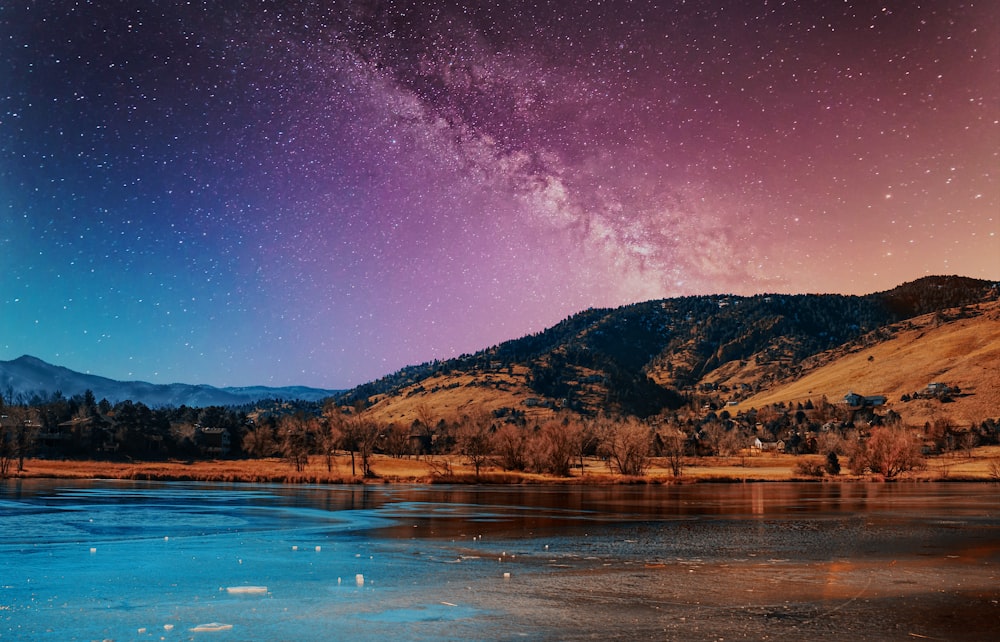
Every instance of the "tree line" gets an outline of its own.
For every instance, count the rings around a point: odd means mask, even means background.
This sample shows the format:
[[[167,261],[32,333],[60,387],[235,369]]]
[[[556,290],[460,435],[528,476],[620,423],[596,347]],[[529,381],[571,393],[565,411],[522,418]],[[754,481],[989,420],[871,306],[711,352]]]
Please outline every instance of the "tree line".
[[[333,398],[324,403],[273,401],[250,407],[150,408],[141,403],[97,401],[91,392],[69,398],[57,393],[46,399],[34,398],[30,404],[0,404],[0,477],[22,470],[27,457],[114,459],[283,458],[298,472],[319,457],[333,473],[337,454],[350,455],[352,476],[374,477],[373,454],[399,458],[455,454],[471,465],[477,477],[485,468],[563,476],[583,467],[585,458],[599,458],[616,475],[643,476],[654,459],[678,476],[699,457],[745,457],[773,450],[805,456],[798,472],[811,476],[839,474],[842,465],[857,474],[868,472],[891,478],[919,467],[927,454],[972,450],[976,445],[998,443],[998,423],[990,418],[970,427],[958,427],[942,417],[921,427],[905,427],[899,415],[890,410],[881,415],[872,408],[854,409],[822,399],[793,405],[779,404],[734,415],[692,402],[687,406],[642,418],[632,415],[554,413],[549,419],[533,423],[509,409],[473,412],[451,421],[435,418],[426,406],[418,407],[417,417],[408,423],[381,422],[363,401],[345,406]],[[434,464],[447,467],[447,459]]]

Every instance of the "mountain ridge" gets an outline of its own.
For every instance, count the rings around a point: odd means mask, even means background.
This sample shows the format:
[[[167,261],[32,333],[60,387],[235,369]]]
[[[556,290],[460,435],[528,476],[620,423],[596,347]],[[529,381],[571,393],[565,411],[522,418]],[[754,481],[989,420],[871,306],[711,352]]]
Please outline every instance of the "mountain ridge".
[[[300,386],[277,387],[257,386],[220,388],[204,384],[187,384],[181,383],[157,384],[141,381],[120,381],[97,375],[77,372],[63,366],[51,364],[31,355],[23,355],[10,361],[0,361],[0,393],[6,403],[18,399],[26,401],[34,396],[46,398],[59,391],[68,398],[90,390],[98,400],[104,398],[113,403],[128,400],[139,402],[151,407],[172,406],[178,407],[237,406],[262,400],[279,398],[318,401],[343,392]]]
[[[302,387],[271,388],[267,387],[217,388],[206,385],[123,382],[73,371],[27,355],[0,365],[0,394],[7,401],[60,391],[68,397],[91,390],[98,399],[139,401],[151,406],[237,406],[263,399],[284,398],[318,402],[331,397],[344,405],[363,404],[385,422],[406,423],[430,417],[455,419],[484,410],[513,419],[543,418],[563,409],[590,416],[602,412],[645,417],[680,408],[702,393],[711,403],[742,404],[808,374],[810,361],[859,341],[881,342],[891,326],[916,317],[998,301],[1000,288],[996,282],[953,276],[930,276],[867,295],[807,294],[709,295],[653,300],[612,308],[593,308],[581,311],[540,332],[504,342],[472,354],[414,365],[345,392]]]
[[[410,367],[349,391],[340,398],[344,404],[363,402],[385,421],[407,423],[428,414],[457,417],[473,411],[478,403],[498,416],[541,417],[558,408],[591,415],[601,412],[645,417],[679,408],[701,392],[726,391],[715,395],[724,402],[745,400],[778,383],[795,377],[805,359],[857,340],[890,325],[925,314],[997,300],[1000,290],[996,282],[953,276],[931,276],[868,295],[804,294],[712,295],[655,300],[609,309],[587,309],[541,332],[500,344],[476,353]]]

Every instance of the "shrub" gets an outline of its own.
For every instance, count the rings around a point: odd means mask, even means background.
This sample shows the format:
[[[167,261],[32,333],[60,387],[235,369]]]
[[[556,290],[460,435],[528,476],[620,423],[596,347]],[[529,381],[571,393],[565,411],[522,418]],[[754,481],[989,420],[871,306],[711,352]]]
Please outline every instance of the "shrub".
[[[814,457],[808,457],[802,459],[796,463],[795,470],[795,474],[800,475],[814,477],[823,477],[825,469],[825,464],[821,459]]]

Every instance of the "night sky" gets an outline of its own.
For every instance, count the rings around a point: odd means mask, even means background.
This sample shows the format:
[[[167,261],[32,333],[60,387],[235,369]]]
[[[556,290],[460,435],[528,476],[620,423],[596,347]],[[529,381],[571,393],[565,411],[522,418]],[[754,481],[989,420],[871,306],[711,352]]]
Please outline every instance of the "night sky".
[[[580,310],[689,294],[785,292],[869,293],[933,273],[1000,279],[1000,2],[822,0],[461,2],[53,1],[0,4],[0,360],[30,354],[69,368],[120,379],[224,385],[309,385],[339,389],[363,383],[410,364],[472,352],[545,328]]]

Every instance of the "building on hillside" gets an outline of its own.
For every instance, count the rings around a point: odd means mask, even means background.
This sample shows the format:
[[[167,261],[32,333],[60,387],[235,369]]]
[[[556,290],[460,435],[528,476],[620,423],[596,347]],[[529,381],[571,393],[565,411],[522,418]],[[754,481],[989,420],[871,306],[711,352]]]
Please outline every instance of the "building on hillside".
[[[874,395],[868,396],[860,395],[851,391],[846,394],[844,398],[844,403],[850,408],[872,408],[884,405],[887,401],[887,397],[883,395]]]
[[[919,395],[920,397],[944,400],[960,392],[959,388],[951,386],[942,382],[930,382]]]

